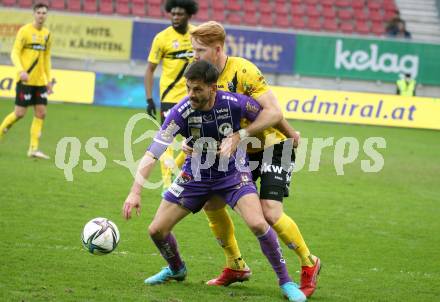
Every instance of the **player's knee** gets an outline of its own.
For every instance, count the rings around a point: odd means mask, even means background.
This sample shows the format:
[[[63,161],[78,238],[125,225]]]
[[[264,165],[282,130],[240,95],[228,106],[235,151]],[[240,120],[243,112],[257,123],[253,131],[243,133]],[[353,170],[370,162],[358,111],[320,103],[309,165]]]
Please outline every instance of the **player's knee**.
[[[46,115],[46,112],[37,112],[36,111],[35,116],[40,119],[45,119]]]
[[[264,234],[267,230],[269,226],[267,222],[265,221],[263,217],[260,218],[262,219],[256,219],[249,223],[248,225],[250,229],[256,236],[260,236]]]
[[[166,234],[166,231],[162,228],[159,226],[155,224],[150,224],[148,228],[148,232],[150,237],[156,239],[161,239],[165,238]]]
[[[16,111],[15,110],[15,115],[17,119],[20,119],[24,117],[26,112]]]
[[[264,210],[264,212],[263,212],[265,220],[272,226],[277,222],[280,217],[280,216],[276,211],[270,210]]]

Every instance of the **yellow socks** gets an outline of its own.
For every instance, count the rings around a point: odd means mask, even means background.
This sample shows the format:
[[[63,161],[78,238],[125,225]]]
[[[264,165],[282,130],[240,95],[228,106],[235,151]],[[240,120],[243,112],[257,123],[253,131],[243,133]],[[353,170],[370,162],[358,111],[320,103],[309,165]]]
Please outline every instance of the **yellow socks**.
[[[181,168],[184,163],[186,156],[186,154],[182,151],[180,151],[180,152],[176,158],[175,161],[176,165],[180,170]]]
[[[310,266],[310,267],[314,265],[314,261],[306,244],[300,232],[298,227],[294,221],[290,217],[283,213],[279,220],[273,225],[273,229],[277,232],[279,238],[291,249],[293,249],[298,256],[300,260],[302,266]]]
[[[18,119],[14,111],[6,116],[0,126],[0,138],[2,137],[5,131],[6,130],[10,128]]]
[[[215,236],[217,240],[222,247],[226,257],[227,267],[236,270],[242,270],[248,267],[245,262],[242,258],[234,233],[234,226],[232,221],[225,207],[219,210],[211,211],[204,211],[208,219],[211,230]]]
[[[166,189],[171,186],[172,176],[172,165],[174,165],[174,150],[171,145],[168,148],[161,157],[160,160],[160,164],[164,189]]]
[[[44,120],[36,117],[34,117],[31,125],[30,134],[30,151],[33,151],[38,150],[39,142],[43,125]]]

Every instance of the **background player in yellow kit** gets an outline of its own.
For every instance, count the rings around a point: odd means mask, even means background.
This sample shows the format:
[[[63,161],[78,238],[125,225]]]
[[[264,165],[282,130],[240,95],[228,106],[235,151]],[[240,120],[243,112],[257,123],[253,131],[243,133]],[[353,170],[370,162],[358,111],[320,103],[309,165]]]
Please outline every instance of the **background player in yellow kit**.
[[[46,20],[48,11],[48,5],[41,3],[37,3],[33,9],[34,21],[21,27],[18,32],[12,49],[11,58],[14,65],[17,70],[17,78],[15,107],[14,111],[5,117],[0,126],[0,138],[10,129],[15,122],[25,116],[28,106],[34,106],[34,116],[31,127],[30,134],[30,144],[27,156],[45,159],[50,158],[38,149],[43,124],[46,114],[47,98],[48,94],[52,93],[52,82],[50,81],[51,63],[50,57],[52,38],[48,29],[43,26]]]
[[[263,148],[248,150],[251,161],[257,161],[261,164],[253,173],[254,182],[259,177],[261,182],[260,197],[265,218],[276,231],[279,237],[289,248],[294,250],[298,256],[302,267],[300,288],[306,296],[311,296],[316,288],[317,275],[320,269],[320,262],[319,258],[311,254],[296,224],[283,210],[282,198],[288,195],[291,171],[282,170],[281,160],[282,152],[287,137],[293,138],[297,143],[299,136],[289,125],[285,120],[274,128],[269,128],[257,136],[262,143],[262,148],[274,147],[273,156],[270,162],[266,164],[263,159]],[[225,30],[219,23],[211,21],[202,24],[191,31],[191,41],[194,48],[194,60],[206,60],[214,64],[220,72],[217,84],[219,89],[248,95],[257,100],[264,107],[274,107],[279,108],[278,102],[266,83],[264,77],[254,64],[245,59],[237,57],[229,57],[224,53]],[[207,285],[222,285],[226,286],[234,282],[247,280],[250,276],[251,272],[242,258],[234,234],[234,227],[232,221],[223,204],[209,203],[204,207],[211,229],[223,248],[227,261],[227,265],[220,276],[209,281]],[[231,138],[237,144],[240,139],[248,135],[242,128],[240,135]],[[295,161],[295,154],[292,149],[291,163]]]
[[[186,95],[186,88],[183,74],[186,68],[193,58],[193,52],[190,39],[189,30],[194,27],[189,24],[189,20],[198,10],[198,6],[196,2],[192,0],[167,0],[165,6],[166,11],[170,13],[172,25],[167,28],[156,35],[153,41],[149,55],[145,76],[145,89],[147,100],[147,113],[153,116],[157,115],[152,93],[154,78],[154,72],[161,61],[162,63],[162,73],[160,79],[161,122],[163,122],[169,110]],[[161,169],[164,189],[168,188],[171,183],[172,169],[174,165],[174,150],[170,147],[161,158]],[[178,160],[182,165],[184,158],[183,153]]]

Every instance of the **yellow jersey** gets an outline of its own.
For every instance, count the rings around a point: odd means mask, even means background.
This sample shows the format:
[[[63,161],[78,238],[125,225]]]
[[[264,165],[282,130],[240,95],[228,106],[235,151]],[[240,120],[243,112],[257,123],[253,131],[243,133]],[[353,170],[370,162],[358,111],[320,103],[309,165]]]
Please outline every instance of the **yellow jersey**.
[[[237,57],[228,57],[224,68],[221,72],[218,79],[217,84],[219,90],[234,92],[246,95],[256,99],[270,90],[263,75],[257,67],[251,62],[243,58]],[[258,152],[268,147],[286,140],[286,136],[278,130],[272,127],[270,127],[255,136],[261,141],[261,148],[250,148],[250,144],[247,151],[250,153]],[[241,127],[246,127],[250,122],[244,119],[241,123]]]
[[[33,86],[46,86],[50,80],[51,63],[50,58],[52,39],[48,28],[36,29],[31,22],[21,27],[18,32],[12,49],[11,56],[12,61],[17,70],[17,83],[20,79],[18,74],[22,71],[26,71],[29,75],[29,80],[22,84]]]
[[[159,64],[162,60],[162,74],[160,78],[160,98],[161,102],[173,103],[177,103],[187,95],[185,80],[183,75],[186,68],[193,58],[193,50],[190,38],[190,31],[195,26],[189,25],[188,31],[184,34],[179,34],[171,25],[156,35],[153,41],[149,55],[148,61],[155,64]]]

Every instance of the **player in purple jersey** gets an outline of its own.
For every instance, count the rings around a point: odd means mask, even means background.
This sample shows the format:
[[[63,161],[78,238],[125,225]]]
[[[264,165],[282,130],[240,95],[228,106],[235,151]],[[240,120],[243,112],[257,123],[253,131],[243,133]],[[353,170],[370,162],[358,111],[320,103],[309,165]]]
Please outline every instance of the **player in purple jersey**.
[[[199,61],[190,65],[185,74],[188,96],[173,108],[142,159],[130,192],[123,206],[123,216],[127,219],[131,218],[131,213],[134,207],[139,216],[141,204],[141,193],[143,184],[150,174],[155,163],[178,133],[189,139],[195,151],[192,157],[187,157],[181,174],[168,189],[149,227],[149,234],[168,265],[158,273],[148,278],[144,282],[149,285],[161,284],[170,280],[184,281],[187,272],[185,264],[180,256],[175,237],[171,232],[174,226],[191,212],[197,213],[208,200],[220,200],[226,203],[238,213],[258,239],[262,251],[268,260],[276,274],[283,294],[291,301],[306,301],[306,297],[289,277],[276,234],[265,220],[251,173],[246,167],[247,163],[245,152],[236,151],[230,158],[228,148],[221,143],[224,138],[240,131],[240,118],[246,118],[251,121],[255,120],[261,110],[260,105],[250,97],[227,92],[218,92],[216,83],[219,75],[218,70],[207,61]]]

